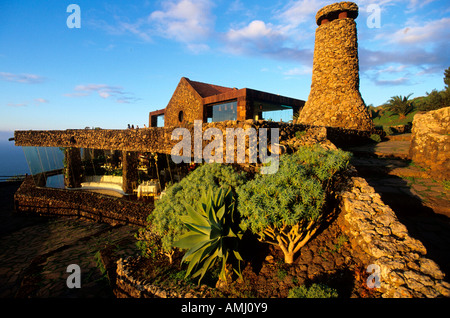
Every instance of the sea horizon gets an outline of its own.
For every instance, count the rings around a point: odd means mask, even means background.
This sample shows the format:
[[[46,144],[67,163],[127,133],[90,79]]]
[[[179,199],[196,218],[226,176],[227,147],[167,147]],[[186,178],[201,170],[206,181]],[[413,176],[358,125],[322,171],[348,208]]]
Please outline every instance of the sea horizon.
[[[15,146],[14,141],[7,140],[15,135],[13,131],[0,131],[0,176],[13,176],[18,175],[31,174],[21,146]]]

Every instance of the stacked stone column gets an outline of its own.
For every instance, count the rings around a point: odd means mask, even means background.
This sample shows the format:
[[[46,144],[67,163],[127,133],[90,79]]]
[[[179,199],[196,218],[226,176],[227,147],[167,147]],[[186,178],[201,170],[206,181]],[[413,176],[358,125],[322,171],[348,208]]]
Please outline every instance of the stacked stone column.
[[[138,177],[138,168],[137,170],[138,162],[138,156],[137,152],[129,151],[122,151],[122,179],[123,177],[122,185],[123,191],[128,194],[132,194],[135,187],[137,187]]]
[[[82,175],[81,156],[79,148],[67,147],[69,148],[65,148],[65,155],[64,178],[64,183],[67,188],[77,188],[81,187]]]
[[[311,90],[308,99],[299,116],[298,123],[321,126],[338,127],[363,130],[373,130],[373,125],[365,104],[359,91],[359,69],[357,35],[356,23],[354,19],[358,16],[358,6],[351,2],[340,2],[325,7],[318,11],[316,18],[318,26],[316,32],[313,69]]]

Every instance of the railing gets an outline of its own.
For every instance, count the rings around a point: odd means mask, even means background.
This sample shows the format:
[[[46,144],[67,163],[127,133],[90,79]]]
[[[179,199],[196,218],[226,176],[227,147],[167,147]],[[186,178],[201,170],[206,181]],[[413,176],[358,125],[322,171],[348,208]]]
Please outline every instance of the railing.
[[[13,176],[0,176],[0,182],[12,182],[23,181],[25,179],[26,175],[15,175]]]

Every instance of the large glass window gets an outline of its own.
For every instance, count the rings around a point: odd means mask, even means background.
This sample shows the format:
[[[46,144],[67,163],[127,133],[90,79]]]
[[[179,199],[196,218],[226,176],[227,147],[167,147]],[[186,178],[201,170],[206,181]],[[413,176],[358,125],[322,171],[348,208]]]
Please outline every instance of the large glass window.
[[[64,163],[64,148],[52,147],[27,147],[22,147],[31,173],[36,185],[41,187],[64,188],[64,177],[63,173]]]
[[[271,120],[276,122],[280,122],[280,121],[284,122],[288,122],[292,120],[293,118],[293,112],[292,108],[289,108],[285,109],[275,110],[264,112],[262,112],[262,118],[265,120]]]
[[[156,126],[157,127],[164,127],[164,115],[158,115],[156,118],[157,121]]]
[[[233,101],[231,102],[230,102],[219,104],[212,106],[212,121],[215,122],[230,120],[237,120],[237,101]]]
[[[259,102],[255,102],[254,119],[259,120],[265,120],[278,122],[282,121],[283,122],[288,122],[293,120],[293,109],[291,106],[279,105],[267,103]]]

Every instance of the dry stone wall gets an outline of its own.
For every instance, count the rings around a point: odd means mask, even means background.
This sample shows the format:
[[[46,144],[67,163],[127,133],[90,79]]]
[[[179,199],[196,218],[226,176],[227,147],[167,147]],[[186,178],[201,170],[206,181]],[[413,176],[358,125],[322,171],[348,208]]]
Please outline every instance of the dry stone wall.
[[[125,129],[121,130],[103,129],[79,129],[57,130],[46,130],[42,131],[34,130],[29,130],[15,131],[15,146],[56,147],[90,148],[95,149],[152,152],[171,154],[171,150],[178,142],[178,140],[171,140],[172,133],[176,126],[169,127],[156,127],[141,129]],[[249,119],[244,121],[228,121],[202,124],[202,130],[203,134],[208,128],[217,128],[221,130],[226,137],[226,128],[253,128],[258,132],[260,128],[279,128],[280,143],[294,137],[297,131],[305,131],[316,126],[301,124],[283,123]],[[352,145],[356,145],[370,141],[371,132],[358,130],[335,127],[325,127],[326,133],[325,137],[339,147],[343,147]],[[191,137],[194,137],[194,125],[184,125],[183,127],[189,130]],[[203,148],[211,142],[203,140]]]
[[[324,7],[317,14],[316,19],[319,26],[316,31],[313,68],[311,90],[307,102],[301,111],[298,119],[299,123],[321,126],[339,127],[364,130],[373,130],[373,125],[359,90],[359,69],[357,35],[356,23],[354,19],[358,14],[358,6],[351,2],[341,2]]]
[[[114,225],[119,224],[127,224],[141,226],[145,226],[147,218],[153,209],[153,204],[135,201],[130,201],[123,199],[91,192],[87,191],[78,191],[36,187],[30,175],[22,184],[14,196],[15,210],[18,213],[30,213],[45,216],[74,216],[99,222],[103,222]]]
[[[425,167],[430,168],[430,174],[437,179],[445,179],[450,180],[450,107],[440,109],[423,113],[419,113],[414,116],[413,122],[411,143],[409,153],[412,160],[416,163]]]
[[[394,212],[389,206],[384,204],[380,197],[364,178],[352,177],[349,181],[348,190],[341,192],[342,228],[349,237],[352,244],[361,248],[367,253],[367,265],[374,264],[379,266],[380,272],[380,286],[379,290],[384,298],[421,298],[450,297],[450,284],[444,281],[444,274],[436,263],[426,257],[427,250],[422,243],[410,236],[406,228],[397,218]]]

